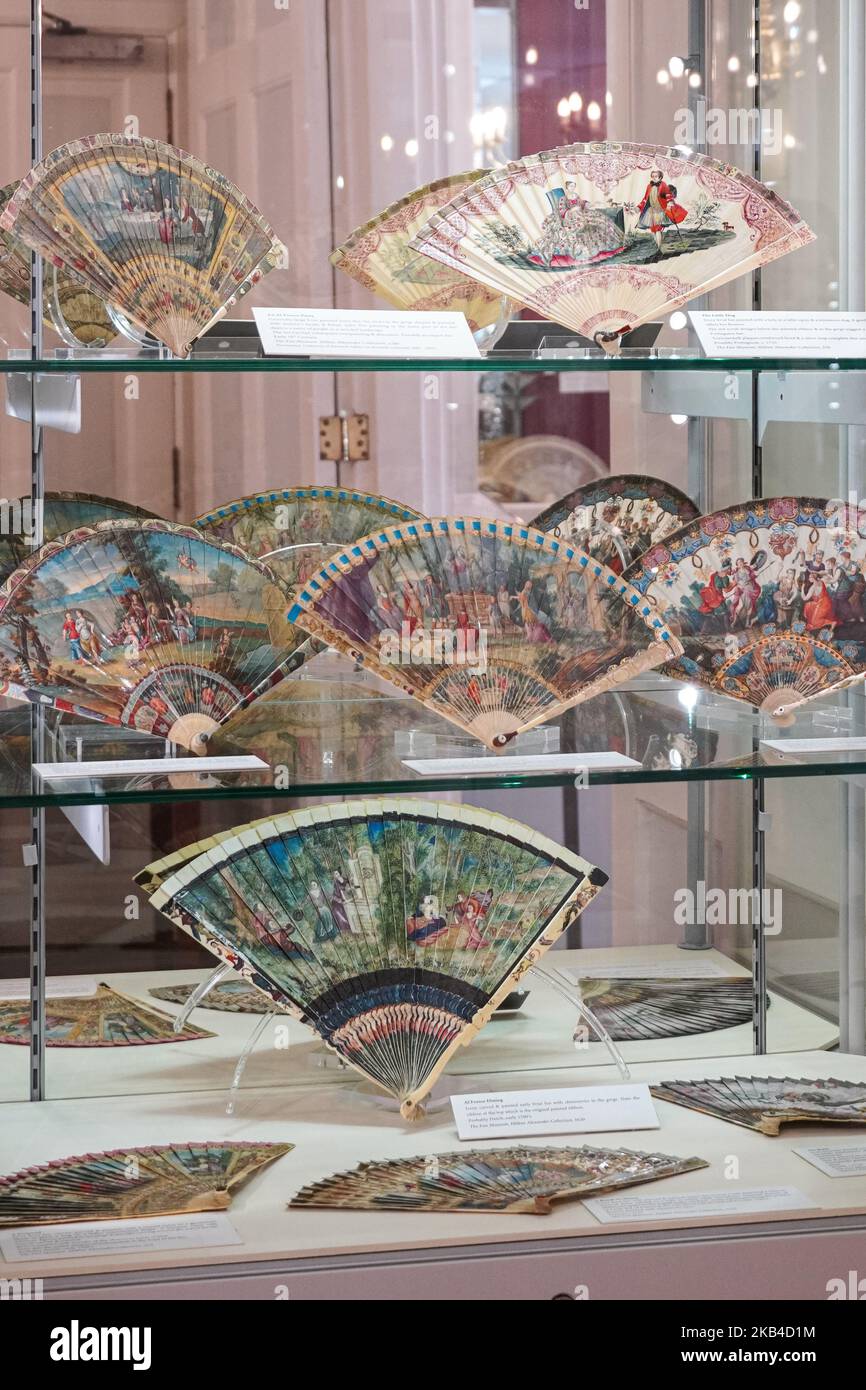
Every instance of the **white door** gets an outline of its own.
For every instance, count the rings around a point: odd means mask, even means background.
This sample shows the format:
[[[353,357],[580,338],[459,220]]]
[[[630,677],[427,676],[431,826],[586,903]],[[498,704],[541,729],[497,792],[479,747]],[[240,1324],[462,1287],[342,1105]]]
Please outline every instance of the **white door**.
[[[180,70],[177,141],[228,175],[262,211],[288,249],[287,265],[270,273],[249,298],[230,311],[232,317],[251,317],[251,305],[329,307],[332,303],[327,37],[325,0],[309,0],[288,5],[264,0],[190,0],[187,10],[185,66]],[[256,490],[335,480],[334,466],[318,462],[318,417],[334,411],[334,381],[331,375],[281,373],[185,377],[184,493],[190,515]]]

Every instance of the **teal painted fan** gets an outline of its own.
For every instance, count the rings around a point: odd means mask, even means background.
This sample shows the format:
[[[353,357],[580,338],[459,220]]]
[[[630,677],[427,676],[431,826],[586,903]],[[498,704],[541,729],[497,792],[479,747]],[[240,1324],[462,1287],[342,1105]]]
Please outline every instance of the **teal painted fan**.
[[[375,528],[418,519],[421,513],[380,496],[323,487],[306,486],[251,495],[199,516],[193,524],[223,540],[242,547],[250,554],[264,560],[290,585],[302,584],[315,574],[335,551],[366,535]]]
[[[510,523],[467,518],[423,520],[371,534],[337,555],[302,589],[289,613],[290,620],[373,670],[497,751],[517,734],[678,655],[681,645],[639,593],[593,557],[539,531]]]
[[[318,650],[284,617],[291,591],[263,564],[195,529],[156,520],[103,522],[47,544],[0,587],[0,694],[152,733],[200,752],[210,732]]]
[[[400,1101],[403,1118],[417,1118],[423,1101],[455,1050],[471,1041],[495,1009],[598,892],[607,875],[523,824],[475,808],[390,798],[323,807],[255,822],[193,845],[147,867],[136,879],[164,914],[287,1011],[314,1029],[346,1062]]]
[[[141,518],[151,518],[155,514],[131,504],[93,494],[71,491],[46,493],[42,504],[43,538],[45,542],[55,540],[70,531],[94,526],[105,520]],[[35,553],[31,541],[35,533],[35,518],[30,497],[23,497],[11,504],[12,526],[9,533],[0,535],[0,583],[24,563]]]
[[[153,334],[182,358],[189,355],[193,341],[278,263],[283,248],[258,210],[227,178],[192,155],[154,139],[109,133],[89,136],[57,148],[27,174],[0,218],[0,225],[122,315],[135,326]]]

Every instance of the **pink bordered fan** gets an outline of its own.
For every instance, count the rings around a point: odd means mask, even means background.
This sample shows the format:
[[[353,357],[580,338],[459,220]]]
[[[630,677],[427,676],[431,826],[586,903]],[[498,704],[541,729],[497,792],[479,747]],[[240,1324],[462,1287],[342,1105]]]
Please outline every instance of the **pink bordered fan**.
[[[680,654],[679,642],[633,587],[592,557],[541,532],[506,522],[461,517],[418,521],[369,535],[337,555],[301,590],[289,614],[290,621],[371,669],[495,750],[500,750],[521,732]]]
[[[648,144],[588,142],[540,153],[506,165],[467,187],[429,221],[411,241],[412,249],[590,338],[610,352],[617,352],[626,332],[814,240],[814,235],[797,212],[772,190],[733,167],[704,155]]]
[[[285,619],[292,591],[267,566],[193,528],[155,520],[118,520],[75,531],[45,546],[0,587],[0,693],[159,736],[201,753],[210,733],[319,649]]]
[[[866,664],[866,514],[824,499],[780,497],[745,502],[702,517],[649,549],[624,574],[684,645],[683,655],[666,668],[666,673],[753,705],[780,723],[790,723],[798,706],[864,678]]]
[[[658,479],[634,475],[616,475],[583,485],[555,503],[534,519],[533,526],[583,549],[618,573],[652,545],[699,516],[699,510],[688,496],[672,485]]]

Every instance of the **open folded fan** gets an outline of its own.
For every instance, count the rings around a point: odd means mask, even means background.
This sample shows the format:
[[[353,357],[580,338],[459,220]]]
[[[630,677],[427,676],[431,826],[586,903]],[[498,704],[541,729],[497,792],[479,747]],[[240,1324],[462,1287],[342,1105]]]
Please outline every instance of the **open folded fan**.
[[[581,548],[619,573],[650,546],[699,516],[699,510],[685,494],[663,480],[635,475],[620,475],[594,481],[579,488],[548,508],[533,520],[533,526]]]
[[[51,541],[81,527],[92,527],[106,520],[139,518],[144,519],[154,516],[151,512],[127,503],[94,494],[71,492],[46,492],[42,504],[43,542]],[[17,507],[20,523],[9,532],[0,536],[0,583],[36,552],[31,541],[35,535],[35,518],[30,497],[21,497],[12,507]]]
[[[289,618],[403,689],[495,750],[504,747],[516,734],[679,654],[679,645],[633,588],[588,555],[537,531],[507,522],[439,517],[369,535],[336,556],[299,594]]]
[[[117,330],[110,319],[102,302],[76,279],[48,264],[44,272],[43,301],[43,316],[46,323],[61,332],[65,329],[81,346],[104,347],[115,337]],[[0,291],[29,307],[31,282],[31,254],[29,248],[10,232],[0,229]],[[18,189],[18,181],[0,188],[0,215]]]
[[[193,524],[225,541],[240,546],[250,554],[264,560],[290,585],[304,583],[319,570],[331,554],[379,527],[420,518],[420,512],[380,496],[323,487],[307,486],[257,494],[234,501],[199,516]]]
[[[57,1047],[110,1047],[181,1042],[210,1038],[213,1034],[188,1025],[179,1033],[174,1032],[174,1019],[163,1012],[121,994],[102,983],[92,996],[50,997],[45,1001],[43,1022],[46,1045]],[[0,1001],[0,1043],[29,1044],[31,1025],[29,1001]]]
[[[866,1084],[832,1078],[808,1079],[765,1077],[734,1077],[715,1080],[671,1081],[651,1086],[652,1094],[659,1099],[712,1115],[717,1118],[773,1136],[779,1135],[782,1125],[792,1123],[866,1125]]]
[[[681,1037],[733,1027],[751,1022],[753,1013],[753,984],[750,976],[726,978],[722,977],[703,980],[650,978],[612,979],[588,978],[579,980],[581,996],[614,1041],[646,1040]]]
[[[271,228],[247,198],[225,177],[194,156],[158,140],[107,133],[86,137],[57,148],[27,174],[0,218],[2,227],[182,357],[188,356],[192,342],[276,264],[282,249]]]
[[[780,498],[751,500],[698,519],[645,552],[624,574],[683,643],[684,655],[665,669],[667,673],[757,706],[779,722],[791,722],[796,707],[860,679],[866,674],[866,513],[818,498]]]
[[[0,587],[0,693],[164,737],[200,752],[209,733],[319,649],[284,617],[291,591],[265,565],[195,529],[157,520],[120,520],[80,529],[44,546]]]
[[[122,1149],[54,1160],[8,1176],[0,1176],[0,1226],[125,1219],[228,1209],[233,1194],[263,1168],[292,1150],[293,1144],[194,1141],[186,1143]]]
[[[459,193],[413,237],[411,248],[596,341],[610,351],[617,351],[624,333],[815,239],[798,213],[770,189],[732,167],[707,156],[654,145],[590,141],[527,157],[488,174]]]
[[[350,1171],[336,1174],[302,1189],[289,1204],[292,1208],[326,1208],[366,1210],[459,1211],[501,1212],[548,1215],[554,1202],[582,1198],[707,1167],[706,1160],[583,1145],[578,1148],[519,1147],[493,1150],[467,1150],[412,1158],[367,1162]]]
[[[355,231],[331,256],[331,262],[366,288],[381,296],[397,309],[452,311],[463,312],[473,330],[484,328],[495,322],[502,311],[502,295],[455,270],[436,263],[409,247],[411,240],[433,214],[446,205],[453,197],[486,175],[487,170],[476,170],[444,178],[411,192]]]
[[[349,1064],[400,1101],[403,1117],[412,1119],[456,1048],[471,1041],[497,1006],[606,883],[606,874],[521,823],[473,808],[401,798],[321,807],[243,826],[189,847],[149,866],[136,877],[155,907],[318,1034]]]
[[[250,986],[243,980],[224,980],[209,990],[199,1004],[199,1008],[221,1012],[248,1014],[263,1014],[273,1012],[277,1007],[259,990]],[[179,1005],[185,1005],[197,986],[193,984],[155,987],[148,991],[153,997]]]

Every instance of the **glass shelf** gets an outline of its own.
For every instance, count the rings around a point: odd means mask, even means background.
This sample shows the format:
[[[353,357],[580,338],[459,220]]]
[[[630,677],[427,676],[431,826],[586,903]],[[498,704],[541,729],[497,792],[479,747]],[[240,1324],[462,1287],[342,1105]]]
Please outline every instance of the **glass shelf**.
[[[318,683],[293,680],[245,712],[217,735],[211,751],[217,756],[257,755],[267,765],[261,772],[178,772],[46,780],[31,771],[30,707],[9,705],[0,712],[0,808],[278,798],[286,800],[354,795],[556,787],[631,785],[866,774],[866,708],[859,697],[850,706],[828,702],[805,707],[791,729],[780,729],[739,702],[698,692],[662,677],[644,677],[615,693],[597,697],[541,729],[528,732],[514,750],[492,758],[481,745],[411,699],[361,682],[351,694],[343,680],[326,699]],[[89,759],[165,757],[165,742],[48,712],[46,716],[46,761]],[[477,761],[488,758],[486,767],[424,775],[407,766],[408,759]],[[618,754],[617,766],[596,767],[594,758],[580,763],[581,755]],[[544,767],[546,755],[575,755],[570,767]],[[791,744],[791,750],[767,747],[767,741]],[[532,767],[514,766],[515,758],[534,760]],[[817,747],[803,750],[801,740],[811,740]]]
[[[513,351],[466,359],[341,357],[337,358],[264,357],[254,353],[238,355],[199,351],[186,360],[145,352],[133,356],[59,349],[38,359],[10,350],[0,355],[0,372],[35,372],[52,374],[93,373],[371,373],[537,373],[683,371],[845,372],[866,371],[866,358],[794,357],[710,357],[684,349],[661,348],[648,351],[625,351],[615,358],[599,352],[577,351],[568,354]]]

